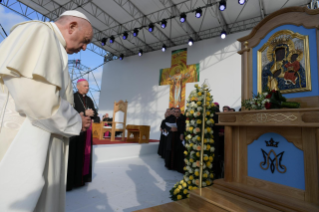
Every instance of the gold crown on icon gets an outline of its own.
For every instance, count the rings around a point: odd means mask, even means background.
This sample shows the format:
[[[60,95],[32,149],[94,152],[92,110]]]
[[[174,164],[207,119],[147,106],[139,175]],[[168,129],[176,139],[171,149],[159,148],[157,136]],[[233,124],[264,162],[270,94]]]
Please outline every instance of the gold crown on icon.
[[[281,44],[285,44],[289,45],[291,43],[292,39],[291,35],[283,35],[279,36],[273,39],[270,44],[273,48],[274,47]]]
[[[299,55],[303,53],[303,51],[302,50],[297,48],[298,49],[294,49],[290,51],[291,56],[292,55],[296,54]]]

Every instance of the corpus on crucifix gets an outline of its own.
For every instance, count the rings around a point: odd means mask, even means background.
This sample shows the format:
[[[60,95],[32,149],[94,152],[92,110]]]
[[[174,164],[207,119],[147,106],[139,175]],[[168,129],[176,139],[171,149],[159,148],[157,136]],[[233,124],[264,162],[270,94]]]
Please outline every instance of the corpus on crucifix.
[[[159,85],[170,85],[170,94],[169,107],[179,107],[183,113],[185,105],[185,91],[186,83],[195,82],[199,82],[199,64],[195,64],[189,65],[186,64],[187,60],[187,49],[177,50],[172,52],[172,64],[170,68],[162,69],[160,71],[160,78]]]

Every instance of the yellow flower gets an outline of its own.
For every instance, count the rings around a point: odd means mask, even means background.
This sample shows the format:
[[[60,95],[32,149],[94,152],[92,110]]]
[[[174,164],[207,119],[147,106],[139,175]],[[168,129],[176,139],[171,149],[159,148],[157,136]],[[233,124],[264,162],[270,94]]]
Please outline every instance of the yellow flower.
[[[193,187],[193,190],[197,189],[199,187],[194,186],[196,187]]]
[[[211,132],[211,128],[209,127],[206,128],[206,129],[208,133]]]
[[[176,194],[180,192],[180,189],[176,188],[174,191]]]
[[[207,143],[206,150],[210,150],[211,146],[208,144]]]
[[[208,187],[211,183],[208,179],[206,182],[206,183]]]
[[[211,104],[208,102],[207,101],[206,106],[209,106]]]
[[[191,190],[192,190],[193,187],[192,186],[188,186],[188,189]]]
[[[197,95],[200,96],[203,94],[200,92],[198,92]]]
[[[210,101],[211,100],[209,96],[207,96],[206,101]]]
[[[205,118],[205,121],[207,121],[207,118]]]
[[[181,184],[184,183],[184,180],[181,180],[180,182]]]
[[[203,122],[199,119],[197,119],[197,124],[201,124]]]
[[[185,188],[183,191],[184,194],[187,194],[188,192],[187,188],[186,190]]]
[[[207,172],[206,174],[205,172],[203,175],[204,178],[207,178],[208,176]]]
[[[182,185],[184,186],[182,187],[187,187],[187,183],[184,182]]]
[[[193,175],[190,175],[189,178],[189,180],[193,180],[194,179]]]
[[[194,161],[192,157],[190,160],[189,158],[189,162],[193,163]]]
[[[179,200],[182,199],[182,195],[177,195],[177,199]]]
[[[214,141],[215,140],[211,139],[211,143],[214,143]]]
[[[188,124],[189,122],[189,120],[187,120],[184,122]]]
[[[207,143],[207,139],[204,139],[204,143]]]
[[[186,183],[191,184],[191,181],[190,180]]]
[[[193,147],[194,144],[192,143],[190,143],[190,147]]]
[[[190,114],[194,114],[194,110],[190,110]]]
[[[200,101],[198,101],[197,104],[199,106],[203,103]]]
[[[193,131],[193,127],[189,127],[189,131],[192,132]]]
[[[212,102],[211,107],[215,107],[215,104],[213,103]]]
[[[208,160],[208,156],[204,156],[204,161],[207,161]]]
[[[194,176],[199,176],[199,172],[197,171],[196,170],[194,174],[196,175]]]
[[[186,166],[182,169],[186,171],[187,170]]]
[[[182,190],[180,189],[184,188],[180,185],[178,187],[178,189]]]
[[[198,152],[196,152],[196,156],[199,157],[200,157],[200,153]]]
[[[195,88],[199,88],[199,85],[197,84],[195,84]]]
[[[194,101],[195,99],[195,97],[193,97],[192,96],[191,101]]]
[[[212,162],[213,161],[213,157],[211,156],[209,156],[209,161]]]
[[[189,153],[186,151],[184,151],[184,154],[187,155]]]
[[[197,140],[198,141],[202,140],[201,139],[198,135]]]
[[[207,96],[210,96],[211,95],[210,92],[207,92]]]
[[[207,163],[206,161],[206,165],[208,168],[211,164],[212,163],[208,161]]]
[[[210,178],[214,178],[214,174],[212,172],[210,175]]]
[[[208,111],[207,110],[206,115],[210,115],[210,111]]]
[[[189,198],[190,194],[187,194],[187,198]]]

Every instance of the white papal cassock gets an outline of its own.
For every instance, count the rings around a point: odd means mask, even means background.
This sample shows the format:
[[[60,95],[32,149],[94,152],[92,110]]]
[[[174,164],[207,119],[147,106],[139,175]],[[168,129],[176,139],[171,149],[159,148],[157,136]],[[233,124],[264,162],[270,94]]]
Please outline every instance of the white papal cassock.
[[[68,153],[68,137],[79,134],[82,127],[81,116],[72,108],[73,100],[72,84],[68,72],[68,58],[65,49],[66,43],[60,31],[54,23],[34,21],[20,23],[12,28],[10,36],[3,41],[0,46],[1,55],[0,60],[0,121],[1,126],[0,139],[0,212],[21,211],[63,212],[65,204],[65,183]]]

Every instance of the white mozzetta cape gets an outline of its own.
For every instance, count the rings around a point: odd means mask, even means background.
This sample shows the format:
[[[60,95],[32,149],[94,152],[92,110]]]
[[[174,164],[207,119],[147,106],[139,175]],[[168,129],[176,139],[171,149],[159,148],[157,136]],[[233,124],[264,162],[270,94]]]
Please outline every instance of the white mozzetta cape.
[[[81,116],[72,108],[73,100],[72,84],[68,72],[68,58],[65,49],[66,43],[57,27],[53,23],[34,21],[19,24],[13,27],[10,36],[3,41],[0,46],[1,55],[0,60],[0,162],[0,211],[12,212],[19,211],[63,212],[65,205],[65,183],[68,153],[68,137],[79,134],[82,126]]]

